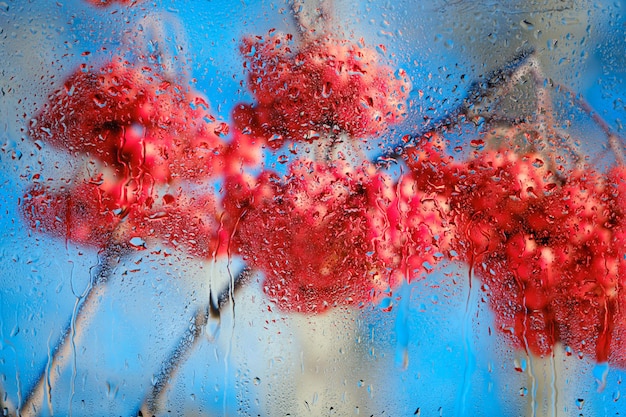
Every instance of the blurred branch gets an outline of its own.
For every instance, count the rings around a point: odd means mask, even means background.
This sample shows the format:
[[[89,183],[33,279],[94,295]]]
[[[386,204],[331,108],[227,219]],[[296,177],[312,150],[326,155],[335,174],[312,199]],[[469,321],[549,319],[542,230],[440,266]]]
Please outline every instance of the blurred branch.
[[[119,245],[110,245],[104,251],[97,265],[90,268],[90,283],[83,295],[78,297],[70,322],[66,326],[51,355],[52,359],[47,362],[41,372],[38,380],[26,397],[24,403],[20,405],[18,415],[22,417],[35,416],[40,414],[46,399],[50,414],[54,415],[51,400],[51,392],[60,375],[60,370],[64,369],[69,361],[75,361],[75,349],[76,343],[82,336],[96,313],[99,302],[106,292],[110,276],[128,249]]]
[[[593,121],[597,124],[607,137],[609,146],[613,153],[617,161],[621,165],[625,165],[626,161],[624,153],[624,139],[613,130],[609,125],[591,106],[580,94],[577,94],[566,87],[560,85],[556,88],[563,91],[572,97],[573,102],[581,109],[590,116]]]
[[[471,83],[465,96],[458,105],[439,118],[429,119],[423,127],[416,132],[405,137],[402,142],[394,144],[391,152],[382,155],[377,159],[381,162],[387,162],[390,158],[395,159],[400,158],[402,149],[408,146],[416,146],[422,137],[431,133],[444,131],[459,125],[467,121],[483,120],[487,123],[493,123],[499,121],[513,122],[504,115],[498,115],[493,112],[492,107],[501,97],[500,91],[505,87],[509,87],[513,78],[517,79],[516,74],[525,69],[534,53],[534,48],[527,48],[521,50],[509,61],[504,65],[479,78]]]
[[[312,37],[319,37],[329,32],[333,19],[334,12],[333,11],[334,7],[333,0],[290,0],[293,19],[298,33],[304,41]]]
[[[157,413],[168,388],[180,369],[189,358],[201,339],[200,337],[211,320],[219,323],[222,309],[229,303],[236,292],[243,286],[251,272],[250,268],[246,267],[214,298],[210,293],[208,305],[197,308],[189,326],[179,339],[175,347],[164,362],[159,372],[154,378],[154,383],[149,393],[144,399],[139,411],[132,415],[145,416],[151,416]]]
[[[378,162],[385,164],[391,159],[401,158],[402,149],[408,146],[416,146],[425,135],[444,131],[468,122],[493,126],[504,124],[511,126],[522,125],[525,121],[513,120],[504,113],[494,111],[494,107],[502,97],[506,96],[516,84],[523,82],[523,77],[530,76],[536,90],[537,110],[534,116],[542,146],[548,146],[549,142],[555,143],[554,138],[564,139],[565,146],[572,154],[577,164],[581,164],[585,158],[572,142],[570,136],[557,126],[553,118],[552,102],[549,89],[557,91],[565,91],[573,97],[574,104],[588,114],[607,136],[608,143],[618,162],[623,165],[626,160],[624,153],[624,141],[592,107],[578,94],[559,84],[547,83],[532,47],[522,50],[503,66],[493,71],[484,77],[471,83],[467,93],[460,104],[439,118],[430,120],[417,132],[404,138],[402,142],[394,144],[392,151],[378,157]]]

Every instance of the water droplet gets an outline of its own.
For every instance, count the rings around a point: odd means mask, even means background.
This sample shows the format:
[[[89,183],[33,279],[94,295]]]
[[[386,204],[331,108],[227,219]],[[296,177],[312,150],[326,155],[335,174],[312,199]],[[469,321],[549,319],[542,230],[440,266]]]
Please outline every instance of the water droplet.
[[[116,396],[119,390],[119,386],[108,381],[106,383],[106,395],[108,399],[115,399]]]
[[[227,136],[229,131],[229,127],[227,123],[221,122],[223,123],[219,123],[216,128],[215,126],[214,133],[217,135],[221,137]]]
[[[134,237],[130,239],[129,244],[134,248],[139,250],[143,250],[146,249],[146,242],[140,237]]]
[[[106,102],[107,103],[105,98],[98,94],[97,94],[93,96],[93,101],[96,106],[100,108],[104,108],[106,106]]]
[[[332,92],[332,87],[329,81],[323,85],[323,86],[321,94],[322,94],[322,97],[326,98],[330,97],[330,96]]]
[[[557,185],[554,183],[550,183],[546,185],[545,184],[544,188],[546,191],[550,191],[556,188]]]
[[[311,141],[313,141],[320,138],[321,136],[319,132],[313,131],[311,130],[304,136],[306,140]]]
[[[582,409],[584,405],[584,399],[580,398],[576,400],[576,406],[577,406],[579,410],[583,410]]]
[[[596,379],[597,387],[597,392],[602,392],[606,386],[608,373],[609,371],[609,366],[607,362],[597,363],[593,370],[593,374]]]
[[[176,200],[176,199],[173,195],[169,194],[165,194],[162,199],[164,204],[168,205],[173,204]]]
[[[484,140],[480,139],[475,139],[470,142],[470,146],[474,148],[482,149],[485,145],[485,144]]]
[[[403,370],[407,370],[409,365],[409,355],[408,348],[407,346],[403,346],[398,349],[398,350],[396,354],[396,364]]]
[[[558,43],[558,39],[550,39],[546,41],[547,49],[550,51],[556,50]]]
[[[205,327],[205,333],[207,338],[209,342],[213,343],[216,339],[218,335],[220,329],[221,323],[221,317],[218,308],[210,308]]]
[[[527,363],[525,359],[515,359],[514,362],[514,367],[516,371],[521,372],[525,372],[527,367]]]
[[[67,84],[67,82],[64,86],[66,94],[69,96],[71,96],[74,94],[75,90],[75,85],[73,84]]]
[[[380,305],[381,310],[384,312],[388,312],[392,310],[393,306],[393,300],[389,297],[385,297],[387,298],[383,299]]]

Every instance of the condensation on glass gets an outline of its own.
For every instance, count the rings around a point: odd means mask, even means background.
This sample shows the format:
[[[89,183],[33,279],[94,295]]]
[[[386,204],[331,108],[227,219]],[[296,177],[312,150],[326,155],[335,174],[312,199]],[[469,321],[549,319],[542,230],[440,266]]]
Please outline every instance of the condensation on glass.
[[[626,351],[623,305],[626,280],[626,192],[624,164],[624,3],[579,1],[493,2],[298,0],[273,2],[90,0],[57,1],[0,1],[1,228],[0,261],[0,405],[5,416],[198,415],[208,416],[291,415],[379,415],[522,416],[616,415],[624,409],[621,388]]]

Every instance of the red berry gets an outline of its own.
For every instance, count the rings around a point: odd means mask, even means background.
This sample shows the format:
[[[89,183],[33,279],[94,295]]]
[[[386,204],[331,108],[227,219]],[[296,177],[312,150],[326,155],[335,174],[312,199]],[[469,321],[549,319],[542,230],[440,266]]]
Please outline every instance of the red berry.
[[[617,279],[617,258],[611,242],[613,233],[607,226],[609,212],[602,196],[604,188],[598,174],[590,170],[586,172],[570,172],[567,179],[558,179],[550,173],[539,155],[520,155],[510,151],[483,151],[462,164],[447,159],[439,138],[433,136],[422,141],[423,146],[407,149],[407,162],[420,184],[446,197],[449,205],[447,215],[456,228],[456,235],[452,247],[487,287],[500,330],[509,335],[514,345],[539,355],[547,354],[559,341],[582,353],[593,354],[600,361],[608,359],[613,320]]]
[[[105,7],[110,5],[114,3],[124,4],[128,4],[135,3],[142,0],[85,0],[89,3],[95,6],[100,7]]]
[[[422,278],[433,270],[450,250],[452,234],[447,221],[447,213],[448,209],[446,200],[436,193],[427,193],[420,189],[419,184],[414,175],[409,174],[401,176],[390,192],[391,196],[372,203],[384,210],[383,223],[375,229],[382,231],[383,238],[379,239],[378,253],[393,269],[399,276],[404,277],[409,281],[415,278]]]

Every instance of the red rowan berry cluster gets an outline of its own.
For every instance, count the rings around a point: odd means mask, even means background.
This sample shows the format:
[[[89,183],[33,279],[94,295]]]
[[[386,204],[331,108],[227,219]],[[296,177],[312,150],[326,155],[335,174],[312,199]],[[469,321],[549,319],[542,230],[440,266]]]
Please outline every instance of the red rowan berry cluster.
[[[580,354],[592,355],[600,362],[623,363],[620,338],[613,337],[615,330],[621,330],[618,304],[623,280],[621,271],[624,263],[623,244],[620,240],[623,218],[616,199],[622,197],[615,171],[606,177],[590,168],[570,171],[566,177],[558,176],[548,168],[549,164],[541,154],[520,154],[508,149],[476,151],[467,161],[456,161],[446,155],[442,138],[435,135],[425,139],[420,146],[406,149],[407,163],[424,189],[430,189],[446,200],[446,216],[455,232],[451,247],[479,278],[490,297],[490,303],[500,330],[509,337],[514,345],[537,355],[549,354],[558,341]]]
[[[393,72],[391,68],[380,65],[381,55],[371,48],[365,47],[362,41],[356,44],[346,40],[338,40],[328,36],[311,39],[299,44],[295,43],[292,36],[271,31],[267,37],[250,37],[245,39],[241,48],[248,74],[249,86],[257,102],[253,105],[239,105],[234,112],[235,125],[240,130],[248,131],[274,148],[280,147],[286,141],[313,141],[322,136],[343,134],[355,139],[382,133],[388,124],[397,123],[406,116],[406,103],[410,89],[410,83],[406,74],[402,71]]]
[[[35,185],[24,199],[23,210],[31,226],[78,243],[102,248],[110,241],[126,244],[134,239],[141,241],[154,235],[170,244],[180,244],[188,250],[208,256],[215,247],[210,231],[215,228],[215,203],[207,204],[208,196],[183,194],[183,181],[200,182],[224,172],[224,164],[235,165],[233,151],[221,137],[228,134],[228,125],[217,121],[209,112],[208,105],[204,98],[182,86],[163,78],[156,69],[146,66],[140,67],[117,59],[97,68],[79,69],[66,80],[63,87],[51,95],[49,101],[35,117],[30,129],[31,137],[68,152],[74,156],[84,155],[91,158],[96,167],[85,179],[77,178],[57,189],[41,184]]]

